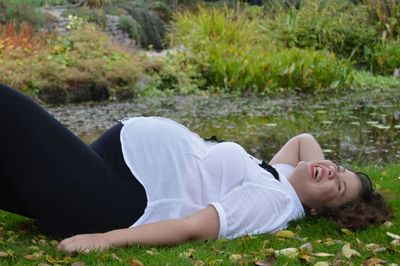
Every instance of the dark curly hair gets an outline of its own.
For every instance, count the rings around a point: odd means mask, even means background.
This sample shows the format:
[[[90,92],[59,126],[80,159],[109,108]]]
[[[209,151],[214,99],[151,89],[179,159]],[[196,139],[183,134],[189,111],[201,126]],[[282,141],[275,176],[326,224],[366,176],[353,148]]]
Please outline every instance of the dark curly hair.
[[[375,224],[377,225],[389,220],[393,217],[392,209],[388,206],[383,197],[380,193],[374,190],[370,177],[367,174],[359,172],[355,172],[361,182],[361,186],[362,188],[360,196],[356,199],[350,201],[339,207],[316,211],[318,212],[314,216],[321,217],[325,217],[335,220],[339,228],[347,228],[353,230],[361,230],[366,228],[370,225]]]

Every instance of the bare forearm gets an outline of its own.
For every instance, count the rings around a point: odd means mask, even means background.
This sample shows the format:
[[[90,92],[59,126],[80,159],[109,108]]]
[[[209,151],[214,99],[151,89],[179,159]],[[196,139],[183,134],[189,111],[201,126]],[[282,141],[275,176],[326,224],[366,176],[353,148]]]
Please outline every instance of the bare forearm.
[[[150,224],[142,225],[137,227],[115,230],[105,233],[106,239],[110,242],[111,246],[116,247],[127,246],[135,244],[159,246],[176,244],[192,240],[193,238],[188,227],[191,226],[184,220],[181,219],[177,220],[168,220]]]

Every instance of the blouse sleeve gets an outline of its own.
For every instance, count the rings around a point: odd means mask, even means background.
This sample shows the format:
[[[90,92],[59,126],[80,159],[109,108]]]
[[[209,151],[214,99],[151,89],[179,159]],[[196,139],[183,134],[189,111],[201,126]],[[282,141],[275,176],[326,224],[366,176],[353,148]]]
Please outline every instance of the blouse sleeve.
[[[222,197],[219,201],[211,203],[216,209],[219,215],[220,223],[219,238],[235,238],[245,235],[260,234],[268,232],[273,233],[286,227],[288,222],[293,218],[293,214],[294,204],[290,197],[286,193],[275,188],[269,188],[264,186],[253,184],[244,184],[237,187]]]

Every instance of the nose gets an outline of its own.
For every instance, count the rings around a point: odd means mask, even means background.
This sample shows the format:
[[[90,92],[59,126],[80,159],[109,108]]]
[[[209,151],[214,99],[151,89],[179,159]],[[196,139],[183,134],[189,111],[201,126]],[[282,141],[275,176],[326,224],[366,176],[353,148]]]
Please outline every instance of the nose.
[[[329,166],[328,179],[333,179],[337,177],[337,171],[335,167],[333,166]]]

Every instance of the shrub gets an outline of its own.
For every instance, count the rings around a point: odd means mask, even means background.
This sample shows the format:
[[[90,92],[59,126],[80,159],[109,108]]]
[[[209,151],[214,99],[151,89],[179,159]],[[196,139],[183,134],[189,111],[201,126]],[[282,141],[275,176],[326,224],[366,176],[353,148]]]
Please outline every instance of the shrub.
[[[179,13],[175,18],[172,27],[170,38],[174,45],[182,45],[191,51],[191,61],[196,62],[199,70],[207,82],[207,86],[219,86],[227,92],[241,93],[246,92],[264,93],[271,89],[282,88],[298,88],[305,91],[320,90],[327,88],[340,88],[350,85],[352,78],[352,68],[348,61],[337,60],[334,54],[324,51],[319,51],[283,48],[275,47],[262,33],[257,20],[239,16],[231,9],[217,9],[207,10],[201,7],[196,14],[188,12]]]
[[[35,31],[39,29],[43,23],[43,19],[40,12],[36,11],[35,7],[39,7],[40,3],[39,1],[32,0],[28,1],[24,0],[0,0],[0,24],[5,24],[11,21],[15,21],[17,28],[19,27],[22,22],[24,22],[34,27]]]
[[[88,100],[97,100],[130,97],[135,94],[135,84],[145,66],[140,58],[110,43],[108,36],[89,24],[78,30],[73,30],[69,36],[60,37],[50,42],[48,48],[39,51],[30,57],[17,54],[12,58],[10,53],[3,54],[0,58],[0,73],[1,81],[11,85],[30,94],[38,96],[47,102],[74,102]]]
[[[161,50],[164,46],[163,40],[166,32],[166,26],[164,21],[160,17],[158,13],[148,8],[148,4],[142,4],[133,1],[121,5],[134,20],[138,22],[142,30],[142,35],[141,33],[139,45],[144,48],[153,48],[157,50]]]
[[[272,19],[265,20],[264,23],[269,32],[272,37],[277,39],[286,47],[291,47],[320,49],[327,49],[337,54],[342,57],[352,59],[358,65],[367,65],[367,60],[365,57],[365,49],[373,47],[377,39],[376,31],[368,23],[368,15],[364,6],[355,6],[349,0],[334,1],[312,0],[302,2],[303,4],[299,10],[293,9],[283,10]]]
[[[142,30],[140,24],[135,20],[131,17],[127,16],[123,16],[119,18],[119,30],[120,28],[123,32],[128,33],[129,37],[139,42],[142,34]]]
[[[370,57],[370,63],[371,67],[370,69],[373,73],[387,75],[392,75],[395,69],[400,68],[400,40],[390,40],[388,41],[383,41],[376,44],[371,52]]]
[[[173,51],[167,53],[165,57],[153,59],[151,60],[156,61],[153,65],[155,66],[150,74],[151,78],[150,83],[144,90],[144,94],[148,93],[152,95],[156,94],[158,92],[165,94],[179,94],[184,95],[192,93],[200,93],[200,91],[205,89],[206,82],[201,73],[198,62],[193,62],[197,58],[189,51]]]

